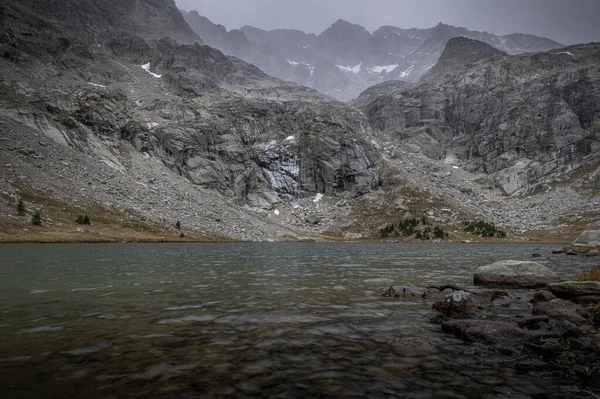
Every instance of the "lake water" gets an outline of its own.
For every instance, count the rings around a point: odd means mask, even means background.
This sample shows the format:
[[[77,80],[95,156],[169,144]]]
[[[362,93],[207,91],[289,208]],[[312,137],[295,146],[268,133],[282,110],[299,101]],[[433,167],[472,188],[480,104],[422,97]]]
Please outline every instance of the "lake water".
[[[0,392],[3,398],[40,398],[63,397],[96,398],[347,397],[387,398],[392,397],[479,397],[484,393],[530,394],[548,389],[546,382],[508,370],[498,370],[498,363],[468,355],[471,347],[440,331],[439,325],[430,324],[432,298],[422,299],[420,285],[442,283],[470,286],[475,267],[502,259],[530,260],[532,252],[549,254],[553,247],[536,245],[397,244],[373,243],[230,243],[222,244],[140,244],[0,245]],[[591,262],[581,258],[550,255],[539,260],[564,277],[574,277]],[[382,298],[380,288],[392,285],[417,293],[400,299]]]

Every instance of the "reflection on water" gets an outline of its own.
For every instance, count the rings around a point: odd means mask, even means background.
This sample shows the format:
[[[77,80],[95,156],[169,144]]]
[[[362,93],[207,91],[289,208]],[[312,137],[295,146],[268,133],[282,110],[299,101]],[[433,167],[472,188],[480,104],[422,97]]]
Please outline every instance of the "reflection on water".
[[[418,293],[422,284],[451,283],[470,285],[475,267],[501,259],[530,259],[532,251],[550,253],[551,247],[503,245],[318,243],[297,244],[0,245],[0,387],[3,398],[52,397],[122,398],[267,397],[478,397],[482,392],[541,394],[548,387],[510,369],[498,369],[498,360],[463,355],[473,349],[440,332],[439,326],[429,324],[431,302],[417,295],[399,299],[381,298],[379,287],[405,286]],[[581,258],[551,257],[541,260],[556,272],[569,278],[585,268],[586,262]]]

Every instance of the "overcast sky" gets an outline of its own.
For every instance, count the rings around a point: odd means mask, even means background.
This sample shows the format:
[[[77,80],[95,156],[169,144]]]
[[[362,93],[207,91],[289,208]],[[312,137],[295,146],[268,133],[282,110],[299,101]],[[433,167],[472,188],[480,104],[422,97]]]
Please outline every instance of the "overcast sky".
[[[425,28],[434,26],[439,22],[497,34],[518,33],[529,33],[547,37],[566,44],[600,41],[600,0],[176,0],[177,6],[188,11],[194,9],[214,22],[225,25],[229,30],[249,25],[268,30],[276,28],[298,29],[310,33],[320,33],[339,18],[362,25],[372,31],[383,25],[392,25],[404,28]]]

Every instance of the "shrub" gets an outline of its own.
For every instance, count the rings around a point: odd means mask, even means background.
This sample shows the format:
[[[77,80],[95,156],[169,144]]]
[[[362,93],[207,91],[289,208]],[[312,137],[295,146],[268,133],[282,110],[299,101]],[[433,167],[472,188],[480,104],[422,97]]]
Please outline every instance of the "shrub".
[[[76,220],[76,223],[82,225],[91,225],[90,219],[88,215],[79,215]]]
[[[36,226],[42,225],[42,222],[41,217],[39,212],[35,212],[32,217],[31,220],[31,224],[34,225],[38,225]]]
[[[180,238],[184,238],[185,236],[185,235],[182,231],[179,235]]]
[[[25,208],[23,200],[20,198],[17,204],[17,212],[18,216],[25,216],[26,209]]]
[[[394,235],[397,236],[403,236],[407,237],[414,236],[418,239],[425,240],[444,238],[450,237],[449,235],[442,227],[436,226],[432,228],[428,219],[424,216],[420,218],[409,218],[400,220],[396,225],[392,224],[389,224],[382,228],[379,233],[379,238],[387,238]]]
[[[585,271],[578,276],[578,280],[581,281],[600,281],[600,267],[595,267]]]
[[[478,235],[484,237],[506,237],[506,231],[499,229],[492,223],[488,223],[481,220],[476,220],[469,222],[465,222],[465,231],[470,233],[474,235]]]
[[[177,221],[175,227],[177,230],[181,230],[181,225],[180,221]]]

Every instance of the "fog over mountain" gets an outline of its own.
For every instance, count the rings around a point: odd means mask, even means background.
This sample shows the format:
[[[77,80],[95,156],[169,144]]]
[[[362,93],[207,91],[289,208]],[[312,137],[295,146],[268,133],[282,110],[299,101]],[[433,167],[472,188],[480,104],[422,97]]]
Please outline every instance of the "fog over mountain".
[[[364,26],[372,32],[381,26],[391,25],[403,28],[427,28],[435,26],[438,22],[501,35],[517,32],[543,36],[565,44],[583,43],[600,40],[600,27],[595,19],[600,13],[600,2],[596,0],[385,0],[373,0],[367,3],[361,0],[211,0],[176,0],[178,7],[188,11],[194,9],[214,22],[224,25],[229,30],[248,25],[267,30],[280,28],[301,30],[305,32],[319,34],[339,18]]]

